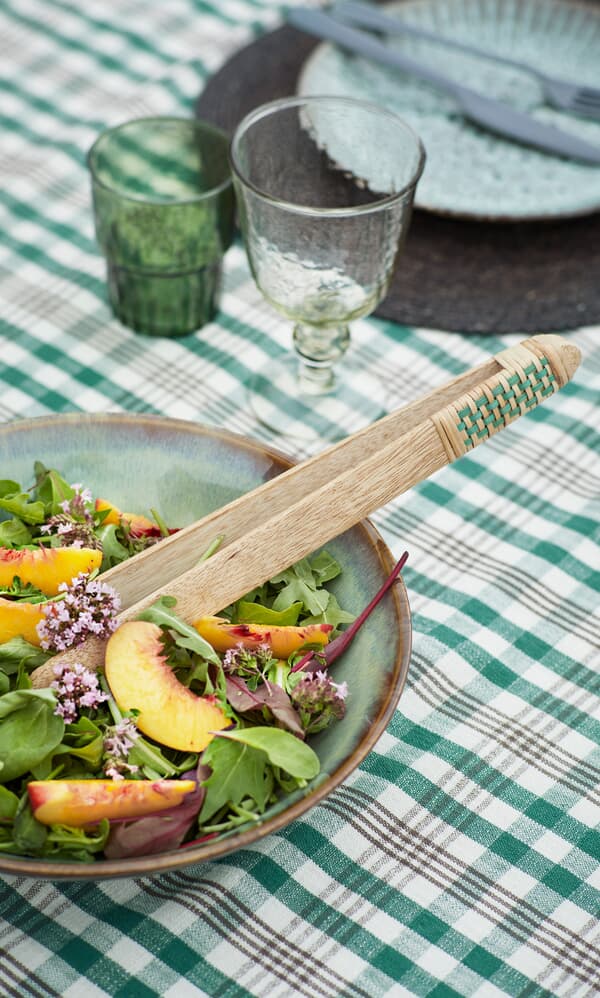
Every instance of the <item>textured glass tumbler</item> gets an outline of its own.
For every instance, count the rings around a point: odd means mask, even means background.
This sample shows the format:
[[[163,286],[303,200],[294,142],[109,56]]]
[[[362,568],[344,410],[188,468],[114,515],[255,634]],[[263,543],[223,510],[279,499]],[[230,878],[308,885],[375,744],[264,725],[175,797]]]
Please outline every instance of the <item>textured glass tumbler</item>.
[[[222,131],[200,121],[156,116],[130,121],[101,133],[88,153],[97,240],[106,258],[109,299],[116,316],[128,327],[151,336],[180,336],[198,329],[213,318],[217,307],[223,256],[233,236],[234,198],[228,156],[229,139]]]
[[[238,125],[232,141],[231,160],[241,227],[251,270],[260,291],[274,308],[295,322],[293,337],[295,352],[281,361],[272,361],[250,386],[250,403],[261,422],[287,435],[308,438],[318,435],[334,438],[375,420],[384,410],[385,386],[365,371],[365,364],[350,357],[340,363],[350,343],[349,322],[372,312],[386,293],[410,221],[414,192],[425,162],[421,141],[401,119],[383,108],[355,99],[324,96],[285,98],[255,109]]]

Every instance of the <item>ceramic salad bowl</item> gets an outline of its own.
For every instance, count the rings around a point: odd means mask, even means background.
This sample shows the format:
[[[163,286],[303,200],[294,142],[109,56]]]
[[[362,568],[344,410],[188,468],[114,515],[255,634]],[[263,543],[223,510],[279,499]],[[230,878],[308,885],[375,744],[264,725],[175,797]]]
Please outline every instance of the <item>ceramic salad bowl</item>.
[[[0,427],[0,477],[31,486],[35,460],[59,470],[69,482],[82,482],[96,496],[108,497],[121,508],[142,513],[155,508],[170,526],[184,526],[280,473],[292,464],[283,455],[254,441],[220,430],[151,415],[93,415],[69,414],[15,422]],[[283,797],[266,809],[261,821],[213,839],[162,853],[86,863],[32,858],[0,852],[0,873],[51,879],[94,879],[150,875],[215,859],[277,831],[305,813],[337,787],[363,760],[389,724],[405,683],[411,651],[411,617],[406,591],[400,579],[377,607],[344,655],[331,667],[336,682],[347,682],[349,691],[345,718],[309,739],[321,762],[321,773],[304,789]],[[342,575],[330,585],[340,604],[357,615],[379,588],[393,566],[393,557],[371,523],[364,521],[325,546],[342,566]]]

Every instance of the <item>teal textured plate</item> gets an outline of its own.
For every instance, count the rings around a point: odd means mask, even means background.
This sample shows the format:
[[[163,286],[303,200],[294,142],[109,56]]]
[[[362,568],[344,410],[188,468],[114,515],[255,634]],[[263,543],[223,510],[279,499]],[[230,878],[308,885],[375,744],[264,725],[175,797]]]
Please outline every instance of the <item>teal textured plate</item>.
[[[419,134],[427,151],[427,163],[416,193],[415,206],[428,211],[467,218],[506,221],[538,220],[583,215],[600,210],[600,167],[578,163],[533,150],[490,134],[466,122],[451,98],[424,83],[323,43],[309,57],[297,82],[300,94],[333,93],[373,100],[399,113]],[[412,24],[530,64],[551,75],[600,88],[600,6],[566,0],[405,0],[388,4],[385,9]],[[540,83],[530,74],[424,41],[398,36],[388,42],[420,62],[432,64],[463,84],[600,146],[600,122],[576,117],[545,105]]]
[[[121,508],[142,512],[155,507],[171,525],[185,525],[285,470],[291,463],[279,453],[250,440],[226,432],[186,422],[145,415],[91,415],[71,414],[0,425],[0,476],[30,485],[35,459],[62,470],[68,480],[85,483],[95,495],[112,500]],[[262,823],[222,839],[159,855],[84,864],[46,861],[0,854],[0,872],[50,879],[99,879],[108,877],[145,876],[215,858],[249,844],[290,823],[328,794],[356,768],[384,731],[393,714],[405,682],[411,651],[411,619],[406,591],[401,579],[381,603],[335,668],[336,681],[347,681],[350,692],[346,718],[310,741],[320,757],[322,772],[305,792],[279,802],[266,813]],[[377,531],[365,521],[326,545],[344,567],[334,590],[343,606],[357,614],[380,586],[394,562]]]

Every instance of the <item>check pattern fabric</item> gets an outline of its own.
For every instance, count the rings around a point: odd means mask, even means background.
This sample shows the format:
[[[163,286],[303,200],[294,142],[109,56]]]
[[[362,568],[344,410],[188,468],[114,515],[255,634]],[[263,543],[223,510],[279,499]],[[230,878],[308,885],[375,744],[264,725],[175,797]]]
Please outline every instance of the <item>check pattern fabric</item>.
[[[287,996],[369,998],[376,996],[594,996],[600,992],[600,657],[599,652],[600,328],[583,327],[566,333],[584,355],[573,383],[484,445],[389,505],[372,518],[393,550],[412,554],[404,574],[413,613],[414,648],[407,686],[386,733],[351,778],[321,804],[279,833],[219,861],[148,879],[55,884],[8,876],[0,879],[0,995],[34,998]],[[63,412],[146,411],[216,425],[273,443],[299,458],[308,453],[259,426],[248,412],[244,384],[266,360],[291,350],[290,325],[261,300],[239,243],[228,252],[221,312],[204,330],[180,340],[143,338],[119,325],[108,308],[103,259],[95,243],[85,153],[100,130],[131,117],[163,113],[190,114],[206,81],[235,50],[281,22],[284,9],[269,0],[119,0],[0,0],[0,420]],[[466,336],[369,318],[355,323],[353,352],[387,383],[391,408],[397,408],[524,337]]]

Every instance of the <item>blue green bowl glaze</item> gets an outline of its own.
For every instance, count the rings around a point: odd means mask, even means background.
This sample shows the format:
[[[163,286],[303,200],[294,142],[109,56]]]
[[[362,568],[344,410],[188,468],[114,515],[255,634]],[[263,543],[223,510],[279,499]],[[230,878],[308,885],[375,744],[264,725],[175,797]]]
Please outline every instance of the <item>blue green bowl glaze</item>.
[[[221,430],[157,416],[121,414],[85,415],[77,413],[21,421],[0,426],[0,476],[28,485],[32,482],[35,459],[60,470],[69,481],[85,483],[95,495],[113,500],[121,508],[142,513],[155,507],[170,525],[184,526],[277,475],[293,463],[282,454],[257,442]],[[404,687],[411,654],[411,616],[404,583],[399,579],[360,631],[349,650],[334,666],[336,682],[347,682],[350,690],[346,719],[310,740],[321,760],[321,773],[304,791],[286,797],[267,810],[260,823],[215,840],[156,855],[84,864],[0,855],[0,873],[55,880],[80,880],[152,875],[214,859],[256,842],[300,817],[344,781],[372,749],[390,721]],[[358,614],[393,568],[393,557],[375,528],[366,520],[326,545],[343,567],[343,574],[332,586],[342,606]]]

